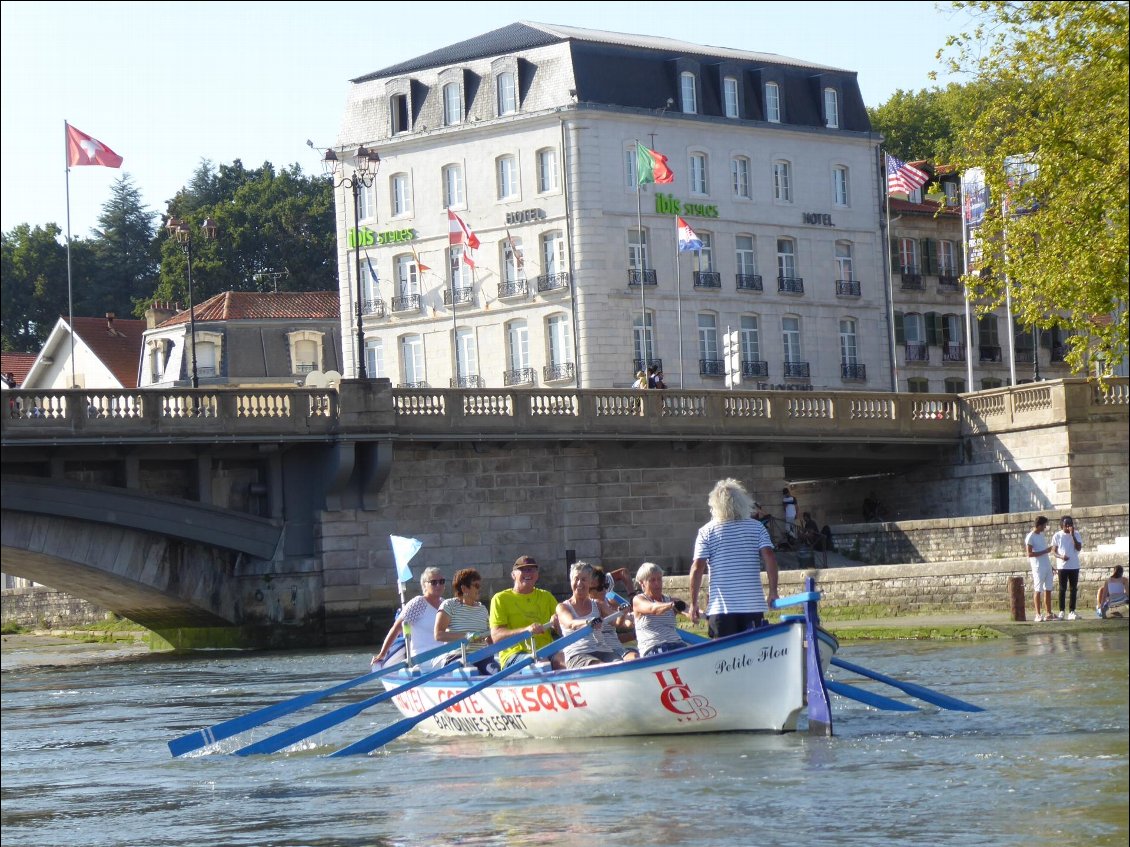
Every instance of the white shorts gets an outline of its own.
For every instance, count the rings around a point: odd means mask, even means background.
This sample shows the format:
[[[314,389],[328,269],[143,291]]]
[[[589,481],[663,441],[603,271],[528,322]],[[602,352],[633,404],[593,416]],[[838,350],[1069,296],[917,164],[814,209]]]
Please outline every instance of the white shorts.
[[[1033,581],[1033,591],[1049,591],[1053,590],[1053,570],[1050,563],[1046,564],[1037,562],[1031,564],[1031,569]]]

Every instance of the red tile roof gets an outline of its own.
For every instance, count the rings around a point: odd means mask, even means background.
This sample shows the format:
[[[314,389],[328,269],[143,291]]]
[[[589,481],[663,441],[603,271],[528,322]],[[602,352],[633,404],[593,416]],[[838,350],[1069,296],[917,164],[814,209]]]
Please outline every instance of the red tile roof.
[[[194,307],[195,321],[223,321],[269,319],[340,319],[340,303],[337,291],[259,293],[229,291],[214,296]],[[159,326],[164,327],[185,323],[190,319],[186,309],[162,322]]]
[[[0,356],[0,374],[12,374],[12,388],[17,387],[22,384],[38,355],[31,353],[4,352]]]
[[[106,318],[75,317],[73,327],[76,338],[81,339],[110,371],[124,388],[136,388],[142,345],[142,340],[146,325],[145,320],[115,319],[111,322]]]
[[[891,213],[910,213],[934,215],[938,210],[941,204],[926,199],[921,203],[915,203],[897,198],[891,197],[889,201]],[[959,211],[958,206],[947,206],[942,209],[941,216],[957,216]]]

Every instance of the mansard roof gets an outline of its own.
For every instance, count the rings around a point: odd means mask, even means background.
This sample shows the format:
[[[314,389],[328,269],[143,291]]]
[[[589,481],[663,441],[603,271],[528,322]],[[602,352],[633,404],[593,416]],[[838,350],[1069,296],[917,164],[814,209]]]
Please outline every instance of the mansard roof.
[[[246,320],[295,319],[340,320],[340,305],[338,291],[297,292],[245,292],[229,291],[215,295],[194,307],[195,320],[216,322]],[[189,322],[189,314],[187,309],[161,322],[161,328]]]

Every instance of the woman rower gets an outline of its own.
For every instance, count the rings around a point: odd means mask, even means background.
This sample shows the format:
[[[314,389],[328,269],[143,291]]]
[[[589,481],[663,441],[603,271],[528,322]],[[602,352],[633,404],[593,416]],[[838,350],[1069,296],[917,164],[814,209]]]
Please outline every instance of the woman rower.
[[[663,573],[660,567],[654,563],[644,562],[639,569],[635,578],[641,591],[632,598],[638,649],[641,657],[659,654],[687,646],[679,634],[676,623],[680,602],[664,594],[662,585]],[[682,609],[687,608],[683,602]]]
[[[458,570],[453,580],[454,597],[446,599],[441,603],[434,626],[434,635],[437,642],[446,643],[457,641],[466,636],[469,648],[477,649],[491,642],[487,608],[480,600],[482,578],[479,572],[471,567]],[[494,657],[477,662],[475,666],[484,674],[495,673],[499,669]],[[448,657],[447,662],[452,661],[452,657]]]
[[[438,568],[428,567],[422,573],[420,579],[422,595],[413,598],[405,604],[399,616],[388,632],[378,653],[372,658],[371,665],[379,665],[385,663],[396,637],[402,633],[405,623],[409,628],[409,636],[406,640],[410,646],[410,655],[414,656],[440,646],[440,642],[435,639],[435,623],[442,600],[446,582]]]
[[[570,579],[573,592],[571,596],[557,605],[556,615],[562,636],[589,626],[592,621],[597,621],[590,633],[563,649],[566,668],[579,668],[591,665],[617,661],[620,657],[603,642],[600,619],[616,613],[617,609],[605,600],[590,596],[593,567],[585,562],[575,562],[570,569]]]

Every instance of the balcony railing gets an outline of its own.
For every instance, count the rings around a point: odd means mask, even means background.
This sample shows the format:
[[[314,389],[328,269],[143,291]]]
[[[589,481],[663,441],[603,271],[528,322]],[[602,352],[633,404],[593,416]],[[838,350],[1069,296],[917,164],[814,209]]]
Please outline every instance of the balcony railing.
[[[783,368],[783,374],[785,379],[806,379],[810,378],[810,365],[808,362],[790,361],[785,361]]]
[[[474,292],[473,287],[459,287],[461,288],[449,289],[444,290],[444,305],[448,306],[455,305],[474,304]]]
[[[561,290],[568,288],[570,283],[570,275],[567,271],[558,273],[541,275],[537,278],[537,291],[542,292]]]
[[[778,276],[778,292],[803,294],[804,290],[803,282],[803,278],[791,277],[784,277]]]
[[[720,359],[699,359],[699,371],[700,375],[709,376],[723,376],[725,373],[724,361]]]
[[[644,269],[640,270],[630,269],[627,271],[628,277],[628,284],[632,286],[639,285],[646,285],[653,286],[657,284],[656,270],[652,269]]]
[[[548,365],[543,368],[543,378],[545,382],[549,382],[570,380],[575,378],[575,364],[571,362],[560,363]]]
[[[1032,364],[1034,360],[1034,352],[1033,348],[1028,347],[1026,348],[1016,348],[1014,351],[1015,362],[1019,364]]]
[[[395,313],[413,311],[419,311],[422,306],[422,298],[420,294],[409,294],[391,298],[391,311]]]
[[[743,378],[764,377],[768,377],[768,362],[760,360],[743,360],[741,363],[741,371]]]
[[[952,274],[938,274],[938,291],[944,293],[958,293],[960,290],[959,277]]]
[[[763,283],[762,276],[757,274],[736,274],[735,278],[737,290],[763,291]]]
[[[515,281],[500,283],[498,286],[498,298],[501,299],[523,296],[527,296],[529,291],[527,279],[520,279]]]
[[[430,388],[429,384],[425,381],[418,381],[414,382],[402,382],[397,384],[397,388],[413,389]]]
[[[295,373],[300,374],[308,374],[312,372],[316,369],[316,365],[314,363],[304,362],[296,363],[295,369]]]
[[[866,366],[862,364],[855,364],[841,363],[841,377],[845,380],[853,380],[866,381]]]
[[[217,376],[217,368],[214,366],[205,366],[197,365],[197,376],[200,378],[212,378]]]
[[[642,359],[637,358],[633,360],[633,369],[632,373],[634,374],[642,370],[644,371],[651,366],[655,366],[659,372],[663,372],[663,362],[661,358],[649,358],[646,365]]]
[[[942,350],[942,354],[943,362],[964,362],[966,358],[964,344],[944,343]]]
[[[701,271],[693,271],[693,285],[697,288],[721,288],[721,274],[717,272]]]
[[[378,318],[382,318],[386,316],[385,302],[381,299],[366,299],[362,301],[362,310],[364,315],[370,316]]]
[[[536,372],[535,368],[525,367],[504,371],[503,382],[504,386],[525,385],[531,385],[535,383],[536,377]]]
[[[861,296],[861,285],[859,280],[843,280],[837,279],[835,282],[836,296],[850,296],[857,297]]]
[[[905,342],[905,358],[906,362],[929,362],[929,357],[928,348],[926,342]]]
[[[900,266],[901,284],[901,288],[908,290],[924,290],[924,285],[922,276],[918,267]]]
[[[464,389],[476,389],[485,387],[485,382],[481,376],[477,375],[467,375],[448,380],[451,388]]]
[[[979,362],[1002,362],[1002,352],[1000,346],[990,345],[979,345]]]

